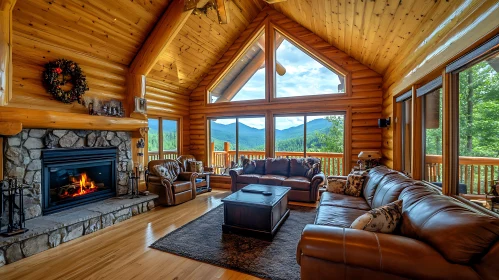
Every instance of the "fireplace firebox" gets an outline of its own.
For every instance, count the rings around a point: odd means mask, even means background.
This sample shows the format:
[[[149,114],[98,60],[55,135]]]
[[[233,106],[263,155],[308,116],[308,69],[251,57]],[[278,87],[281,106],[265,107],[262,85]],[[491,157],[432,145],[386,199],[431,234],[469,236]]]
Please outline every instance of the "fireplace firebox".
[[[116,176],[117,151],[116,147],[104,148],[61,149],[46,150],[42,151],[42,207],[44,215],[53,213],[73,207],[92,202],[116,196]]]

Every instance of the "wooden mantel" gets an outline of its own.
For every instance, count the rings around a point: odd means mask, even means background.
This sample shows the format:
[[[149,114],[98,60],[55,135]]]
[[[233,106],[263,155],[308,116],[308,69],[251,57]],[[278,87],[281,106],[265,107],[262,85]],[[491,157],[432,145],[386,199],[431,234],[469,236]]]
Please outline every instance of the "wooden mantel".
[[[2,107],[0,110],[0,121],[6,123],[22,123],[22,128],[40,128],[63,129],[101,130],[124,131],[139,131],[140,128],[144,128],[148,126],[147,120],[142,120],[131,118],[122,118],[99,116],[93,116],[77,113],[69,113],[52,111],[25,109],[20,108]],[[1,130],[0,135],[10,135],[8,134],[4,134]],[[5,125],[5,127],[11,128],[11,126]]]

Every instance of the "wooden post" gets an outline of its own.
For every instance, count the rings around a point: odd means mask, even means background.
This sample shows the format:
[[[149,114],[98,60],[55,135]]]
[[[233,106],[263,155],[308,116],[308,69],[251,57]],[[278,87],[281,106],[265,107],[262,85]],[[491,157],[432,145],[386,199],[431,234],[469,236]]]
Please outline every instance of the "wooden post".
[[[12,33],[12,11],[17,0],[0,0],[0,106],[4,106],[8,104],[12,97]]]
[[[212,166],[216,166],[215,151],[215,144],[216,143],[212,142],[210,144],[210,161]]]
[[[162,118],[158,118],[158,149],[159,159],[164,159],[163,142],[163,129]]]
[[[225,167],[230,167],[230,153],[229,155],[230,147],[230,143],[228,142],[224,142],[225,161]]]

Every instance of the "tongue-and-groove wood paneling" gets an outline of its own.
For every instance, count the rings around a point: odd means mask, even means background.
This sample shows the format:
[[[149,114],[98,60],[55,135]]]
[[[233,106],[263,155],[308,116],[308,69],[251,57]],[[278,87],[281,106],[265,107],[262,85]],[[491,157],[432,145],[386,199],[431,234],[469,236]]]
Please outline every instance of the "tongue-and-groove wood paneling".
[[[193,92],[190,96],[190,151],[199,159],[207,160],[207,136],[206,125],[207,117],[212,116],[250,114],[265,114],[269,112],[277,113],[282,112],[322,112],[342,110],[348,112],[347,125],[345,137],[346,145],[349,149],[346,154],[351,154],[351,165],[355,164],[359,152],[363,150],[381,150],[381,130],[377,125],[377,119],[381,117],[382,105],[382,76],[328,43],[310,31],[272,8],[265,8],[230,47]],[[205,106],[206,88],[209,84],[235,56],[251,35],[261,24],[266,18],[291,34],[310,48],[312,52],[320,53],[327,59],[351,73],[351,86],[346,89],[349,95],[332,99],[323,100],[291,102],[269,102],[257,105],[243,104],[230,104],[215,106]]]

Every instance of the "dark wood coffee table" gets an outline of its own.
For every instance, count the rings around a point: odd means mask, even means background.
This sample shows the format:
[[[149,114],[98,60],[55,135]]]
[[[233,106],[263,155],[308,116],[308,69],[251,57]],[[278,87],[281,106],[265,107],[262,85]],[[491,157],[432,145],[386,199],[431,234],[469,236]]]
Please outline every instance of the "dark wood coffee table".
[[[260,184],[251,184],[243,188],[244,190],[267,191],[273,193],[270,195],[264,195],[260,193],[250,193],[240,190],[223,199],[224,205],[224,223],[222,227],[224,233],[233,233],[242,234],[263,239],[272,240],[274,236],[279,228],[289,215],[289,210],[287,206],[288,200],[287,195],[291,188],[287,187],[262,185]]]

